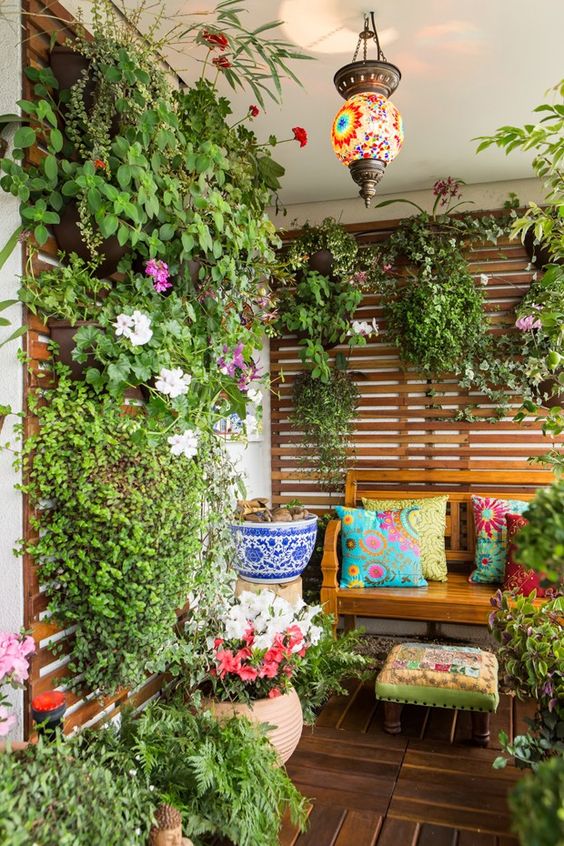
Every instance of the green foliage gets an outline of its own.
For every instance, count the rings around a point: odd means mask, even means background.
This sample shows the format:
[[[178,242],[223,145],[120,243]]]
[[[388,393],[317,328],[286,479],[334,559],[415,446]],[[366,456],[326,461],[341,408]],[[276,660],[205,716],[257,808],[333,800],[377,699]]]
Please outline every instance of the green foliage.
[[[518,559],[526,566],[543,573],[549,581],[555,583],[556,587],[564,591],[564,479],[560,478],[551,486],[539,490],[527,509],[526,515],[528,522],[519,532],[516,539]]]
[[[516,784],[509,796],[509,804],[512,815],[512,829],[518,835],[521,846],[555,846],[560,843],[564,843],[564,757],[558,756],[542,762],[534,774],[528,775]]]
[[[513,235],[523,237],[528,233],[534,234],[534,244],[548,250],[549,261],[557,263],[549,267],[540,286],[542,299],[538,303],[541,307],[537,314],[541,320],[543,329],[548,337],[549,348],[544,357],[544,370],[555,374],[553,394],[561,394],[564,381],[562,363],[564,359],[564,271],[562,264],[564,257],[564,181],[562,173],[562,162],[564,155],[564,79],[553,88],[556,99],[561,102],[540,104],[534,111],[539,116],[538,123],[527,124],[523,127],[502,126],[494,135],[480,138],[479,152],[495,144],[508,154],[515,150],[535,152],[532,165],[536,175],[543,183],[546,193],[545,201],[541,206],[531,202],[525,214],[514,221],[512,229]],[[543,433],[555,438],[564,431],[564,410],[560,407],[553,407],[543,422]],[[521,419],[536,412],[541,403],[528,400],[524,404],[517,418]]]
[[[122,844],[126,846],[143,846],[147,843],[152,816],[154,797],[146,782],[133,778],[116,764],[114,753],[100,742],[89,748],[87,735],[79,735],[71,739],[58,738],[46,743],[41,740],[20,752],[9,751],[0,754],[0,842],[12,846],[91,846],[95,844]]]
[[[126,721],[122,729],[123,742],[135,759],[138,767],[154,787],[160,799],[174,805],[182,814],[186,833],[199,846],[203,843],[201,835],[215,834],[228,838],[237,846],[277,846],[281,816],[288,808],[294,821],[305,827],[305,801],[291,782],[284,768],[279,766],[276,752],[259,728],[243,718],[236,718],[220,723],[207,712],[193,713],[181,699],[169,705],[151,704],[136,720]]]
[[[333,620],[331,615],[320,615],[319,624],[325,629],[318,643],[310,647],[295,671],[292,681],[300,699],[306,724],[314,723],[320,709],[333,694],[346,694],[347,690],[342,683],[345,678],[360,678],[370,667],[370,659],[360,654],[356,650],[362,635],[362,630],[357,630],[344,634],[336,639],[333,638]]]
[[[80,683],[88,689],[111,692],[121,685],[135,686],[143,680],[147,661],[172,641],[177,609],[183,606],[200,565],[201,536],[205,530],[200,512],[206,489],[201,463],[173,456],[166,446],[150,448],[137,441],[144,422],[143,415],[126,415],[108,395],[98,397],[83,383],[71,383],[61,374],[57,388],[45,392],[46,403],[31,402],[32,410],[39,418],[40,432],[25,441],[24,452],[25,471],[29,473],[25,489],[32,505],[39,507],[33,526],[40,536],[25,548],[36,558],[40,582],[46,586],[49,608],[62,627],[76,626],[71,653],[71,668],[82,676]]]
[[[327,382],[331,379],[329,357],[325,349],[345,341],[351,345],[362,345],[366,343],[365,337],[350,332],[352,317],[362,298],[362,286],[356,282],[353,274],[356,267],[358,249],[355,238],[346,229],[331,218],[327,218],[317,227],[305,225],[299,237],[290,246],[287,256],[288,265],[296,276],[278,289],[279,315],[277,326],[279,332],[288,331],[302,336],[300,340],[302,362],[312,364],[312,376]],[[330,275],[324,275],[312,269],[308,263],[313,253],[326,249],[333,255]]]
[[[520,699],[533,699],[538,701],[538,711],[533,721],[529,721],[531,730],[528,734],[516,737],[511,745],[505,733],[499,734],[503,749],[514,758],[519,766],[535,767],[539,762],[552,755],[564,753],[564,597],[553,599],[536,608],[533,603],[535,592],[529,597],[498,592],[492,602],[494,609],[490,618],[491,631],[499,644],[498,657],[503,685]],[[506,760],[502,757],[497,759],[494,765],[498,767],[505,766]]]
[[[31,248],[25,275],[23,276],[19,296],[33,314],[40,314],[44,320],[53,317],[65,319],[74,324],[79,321],[96,319],[100,311],[100,300],[112,287],[110,283],[93,275],[93,267],[72,253],[64,264],[54,265],[50,270],[45,270],[36,276],[33,269],[34,252]]]
[[[346,371],[332,370],[328,382],[314,378],[313,374],[303,373],[297,377],[294,386],[292,424],[301,432],[300,442],[305,454],[302,460],[303,465],[309,467],[313,464],[323,487],[329,490],[342,490],[343,479],[346,472],[348,443],[352,432],[352,426],[359,400],[359,390]]]

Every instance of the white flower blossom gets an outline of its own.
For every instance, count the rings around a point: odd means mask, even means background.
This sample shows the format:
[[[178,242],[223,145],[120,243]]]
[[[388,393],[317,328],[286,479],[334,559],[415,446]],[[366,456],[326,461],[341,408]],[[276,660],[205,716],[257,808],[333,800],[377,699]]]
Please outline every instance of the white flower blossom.
[[[123,313],[118,315],[115,322],[113,324],[116,330],[116,336],[124,335],[126,337],[130,337],[130,331],[133,326],[133,318],[129,315]]]
[[[247,415],[245,419],[245,424],[246,432],[248,436],[257,435],[259,430],[258,429],[258,421],[255,415]]]
[[[349,330],[349,335],[359,335],[364,337],[375,336],[379,335],[379,330],[377,322],[374,317],[371,321],[364,321],[356,320],[352,322],[350,332]]]
[[[171,453],[175,456],[183,455],[188,458],[193,458],[197,453],[199,437],[199,433],[191,429],[187,429],[183,433],[170,436],[167,440],[171,447]]]
[[[150,318],[146,315],[136,309],[131,316],[124,313],[117,316],[116,321],[113,325],[115,327],[117,336],[122,336],[130,340],[133,346],[139,346],[143,345],[149,341],[153,334]]]
[[[485,273],[481,273],[480,276],[480,284],[483,286],[487,286],[489,280],[489,276]]]
[[[156,389],[162,393],[169,396],[173,399],[179,396],[186,394],[192,379],[191,375],[183,372],[181,368],[170,369],[162,368],[159,374],[159,378],[155,383]]]
[[[253,388],[249,388],[247,393],[247,397],[248,401],[256,405],[260,405],[262,401],[262,393],[260,390]]]

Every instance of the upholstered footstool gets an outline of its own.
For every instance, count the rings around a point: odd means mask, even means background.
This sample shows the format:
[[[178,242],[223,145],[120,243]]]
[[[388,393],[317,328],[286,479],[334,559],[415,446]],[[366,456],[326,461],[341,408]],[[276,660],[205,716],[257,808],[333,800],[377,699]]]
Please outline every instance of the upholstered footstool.
[[[498,685],[498,666],[496,656],[478,648],[428,644],[413,642],[398,644],[392,648],[376,681],[376,697],[384,701],[384,730],[391,734],[401,734],[401,711],[404,704],[412,704],[466,710],[472,711],[472,741],[478,745],[487,746],[490,734],[490,713],[496,711],[499,702]]]

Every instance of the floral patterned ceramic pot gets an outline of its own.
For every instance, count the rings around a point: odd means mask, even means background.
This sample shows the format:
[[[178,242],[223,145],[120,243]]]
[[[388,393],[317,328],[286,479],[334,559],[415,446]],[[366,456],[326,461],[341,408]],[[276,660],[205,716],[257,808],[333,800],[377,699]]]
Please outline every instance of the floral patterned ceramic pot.
[[[254,701],[250,704],[233,702],[223,702],[207,699],[203,699],[203,707],[211,712],[219,720],[227,720],[236,715],[246,717],[254,723],[266,723],[273,727],[268,730],[267,736],[278,754],[282,765],[290,758],[300,739],[303,726],[303,716],[301,704],[295,689],[291,688],[289,692],[274,698],[266,698]]]
[[[313,552],[317,533],[317,516],[311,515],[308,519],[298,521],[267,523],[257,523],[245,522],[234,524],[230,527],[236,543],[237,554],[234,564],[241,578],[254,582],[266,584],[278,584],[291,581],[299,577],[308,563]]]

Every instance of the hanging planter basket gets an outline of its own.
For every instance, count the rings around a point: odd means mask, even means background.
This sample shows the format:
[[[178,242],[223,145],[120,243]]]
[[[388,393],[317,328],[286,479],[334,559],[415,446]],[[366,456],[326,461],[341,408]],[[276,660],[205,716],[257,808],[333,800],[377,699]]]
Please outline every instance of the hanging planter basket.
[[[68,321],[64,320],[50,319],[48,322],[51,340],[58,344],[59,349],[56,357],[58,361],[70,368],[71,379],[75,381],[80,381],[84,379],[85,373],[88,368],[96,366],[96,361],[93,357],[89,356],[86,362],[82,363],[75,360],[72,356],[75,346],[74,338],[79,329],[83,326],[97,326],[98,324],[94,321],[79,321],[73,325]]]

